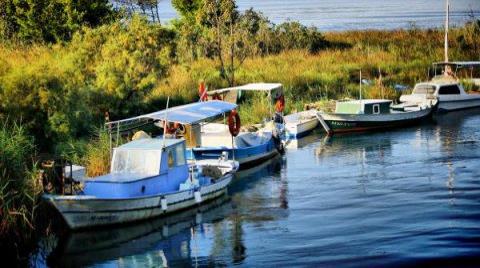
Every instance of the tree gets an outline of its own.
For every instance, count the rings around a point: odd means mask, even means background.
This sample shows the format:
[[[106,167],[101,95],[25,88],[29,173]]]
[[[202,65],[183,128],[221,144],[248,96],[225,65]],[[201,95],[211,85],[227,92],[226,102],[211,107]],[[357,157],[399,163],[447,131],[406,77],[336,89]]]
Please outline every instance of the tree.
[[[121,7],[125,10],[129,17],[131,17],[135,14],[138,13],[150,19],[150,21],[160,23],[160,19],[158,11],[158,0],[112,0],[116,5]]]
[[[3,39],[17,38],[29,42],[45,42],[52,43],[62,41],[70,40],[74,32],[83,26],[96,27],[111,20],[114,16],[114,12],[108,0],[3,0],[0,4],[0,28]]]
[[[200,8],[203,4],[203,0],[172,0],[172,4],[175,9],[180,13],[180,19],[173,20],[173,24],[178,32],[178,36],[179,54],[183,60],[189,61],[193,61],[197,59],[202,53],[202,49],[200,45],[199,46],[201,32],[201,28],[196,20],[197,14]]]
[[[18,29],[18,25],[14,22],[15,11],[15,7],[12,1],[4,0],[6,1],[0,1],[0,35],[1,39],[10,39],[13,35]]]

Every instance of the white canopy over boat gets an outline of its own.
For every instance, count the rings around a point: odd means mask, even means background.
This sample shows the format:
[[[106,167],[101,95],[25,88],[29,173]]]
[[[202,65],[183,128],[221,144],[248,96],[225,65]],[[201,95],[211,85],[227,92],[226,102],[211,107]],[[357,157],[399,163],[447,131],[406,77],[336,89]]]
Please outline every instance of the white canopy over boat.
[[[221,89],[209,91],[208,92],[209,95],[212,95],[216,93],[223,93],[236,90],[249,91],[263,91],[267,92],[278,91],[282,91],[283,86],[279,83],[250,83],[240,86],[238,86]]]
[[[237,108],[237,105],[232,103],[216,100],[199,102],[178,106],[147,114],[121,120],[108,122],[105,124],[109,127],[117,127],[121,125],[130,125],[142,123],[150,121],[162,121],[166,119],[169,122],[173,122],[186,125],[190,125],[205,121],[219,116],[232,110]]]
[[[211,96],[218,94],[223,95],[223,99],[225,99],[229,92],[235,92],[232,102],[236,102],[237,97],[236,93],[244,91],[250,91],[265,92],[270,98],[273,104],[277,98],[283,95],[283,85],[280,83],[250,83],[244,85],[226,88],[208,91],[207,94]]]
[[[450,62],[436,62],[432,64],[435,66],[443,66],[448,65],[455,66],[461,68],[476,67],[480,67],[480,61],[452,61]]]

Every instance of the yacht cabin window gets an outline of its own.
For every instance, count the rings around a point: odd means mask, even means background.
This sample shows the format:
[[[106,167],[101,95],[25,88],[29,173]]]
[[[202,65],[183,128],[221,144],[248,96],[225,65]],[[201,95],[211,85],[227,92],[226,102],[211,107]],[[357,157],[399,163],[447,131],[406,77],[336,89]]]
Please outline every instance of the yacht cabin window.
[[[434,94],[434,93],[436,89],[434,85],[427,85],[421,84],[423,85],[416,85],[412,93],[415,94]]]
[[[378,104],[374,104],[373,107],[373,114],[379,114],[380,112],[380,105]]]
[[[443,86],[439,88],[439,95],[458,95],[460,94],[460,90],[457,85],[450,85],[446,86]]]

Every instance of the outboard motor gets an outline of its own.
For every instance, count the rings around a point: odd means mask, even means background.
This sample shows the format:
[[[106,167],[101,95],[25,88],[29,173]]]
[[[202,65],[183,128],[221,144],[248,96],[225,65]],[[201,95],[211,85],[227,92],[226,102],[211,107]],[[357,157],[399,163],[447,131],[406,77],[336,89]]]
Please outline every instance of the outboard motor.
[[[45,193],[64,194],[73,194],[76,187],[79,183],[73,180],[72,175],[72,164],[70,161],[62,159],[57,159],[53,160],[48,160],[42,161],[41,165],[43,170],[42,175],[42,180],[43,190]]]

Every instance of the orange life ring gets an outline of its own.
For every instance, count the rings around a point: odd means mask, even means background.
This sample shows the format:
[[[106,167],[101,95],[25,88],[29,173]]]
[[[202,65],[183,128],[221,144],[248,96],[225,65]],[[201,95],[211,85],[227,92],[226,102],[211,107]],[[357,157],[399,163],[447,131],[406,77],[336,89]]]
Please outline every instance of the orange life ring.
[[[222,100],[222,97],[219,95],[221,94],[215,93],[212,97],[213,100]]]
[[[283,95],[280,95],[277,99],[275,104],[275,108],[276,112],[280,112],[279,113],[284,111],[285,105],[285,99]]]
[[[232,110],[228,118],[228,122],[229,132],[230,132],[232,136],[236,137],[239,133],[240,132],[241,124],[240,117],[236,110]]]

